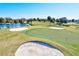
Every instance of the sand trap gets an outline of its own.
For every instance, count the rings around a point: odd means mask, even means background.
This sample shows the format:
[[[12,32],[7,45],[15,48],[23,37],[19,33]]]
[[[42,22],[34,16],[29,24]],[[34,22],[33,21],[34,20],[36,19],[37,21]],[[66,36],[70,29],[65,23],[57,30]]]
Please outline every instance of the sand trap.
[[[65,28],[53,27],[48,27],[51,29],[60,29],[60,30]]]
[[[17,50],[15,54],[15,56],[64,56],[64,54],[57,49],[53,48],[43,45],[31,42],[27,43],[26,43],[20,46]]]
[[[19,31],[28,30],[28,28],[23,27],[21,28],[13,28],[9,30],[11,31]]]

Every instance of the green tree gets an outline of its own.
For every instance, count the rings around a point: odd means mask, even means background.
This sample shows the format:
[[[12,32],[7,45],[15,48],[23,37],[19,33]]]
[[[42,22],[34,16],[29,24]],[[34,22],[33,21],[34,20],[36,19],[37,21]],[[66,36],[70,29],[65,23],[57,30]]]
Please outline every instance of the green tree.
[[[4,18],[0,17],[0,23],[3,23],[4,22]]]
[[[48,22],[50,22],[49,25],[51,25],[52,18],[50,17],[52,16],[48,16],[47,19]]]
[[[21,23],[26,23],[26,18],[22,18],[20,19]]]
[[[4,22],[7,23],[12,23],[13,20],[11,19],[13,18],[7,17],[5,19],[4,17]]]
[[[72,19],[72,22],[75,22],[75,19]]]
[[[52,23],[55,23],[55,18],[53,18],[49,21]]]
[[[33,19],[31,18],[27,20],[27,24],[33,25],[32,24]]]
[[[65,24],[63,23],[67,23],[67,18],[65,17],[61,17],[63,18],[59,18],[59,23],[58,21],[59,25]]]
[[[56,24],[59,25],[60,25],[60,20],[58,19],[56,19]]]
[[[38,21],[40,22],[41,21],[38,17],[37,20]]]
[[[37,19],[35,18],[33,18],[33,21],[37,21]]]

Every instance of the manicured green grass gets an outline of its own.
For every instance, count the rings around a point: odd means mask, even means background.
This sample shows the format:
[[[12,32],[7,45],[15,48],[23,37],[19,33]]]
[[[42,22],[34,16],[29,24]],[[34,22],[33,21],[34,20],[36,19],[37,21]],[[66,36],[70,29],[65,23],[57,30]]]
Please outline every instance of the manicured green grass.
[[[29,28],[28,32],[27,30],[19,32],[10,32],[9,29],[0,29],[0,55],[5,56],[3,55],[7,56],[11,56],[14,55],[18,47],[23,43],[28,41],[33,40],[43,41],[48,43],[57,47],[61,50],[62,50],[62,52],[66,55],[79,55],[79,26],[74,26],[77,28],[71,27],[63,27],[66,29],[62,30],[58,30],[50,29],[48,28],[54,26],[58,27],[60,26],[55,25],[53,24],[49,25],[49,22],[44,22],[46,23],[42,22],[39,23],[38,21],[38,23],[36,22],[33,22],[34,25],[27,28]],[[62,27],[61,25],[60,28],[61,27]]]
[[[79,49],[79,33],[70,31],[68,30],[57,30],[45,28],[39,28],[35,29],[32,29],[28,31],[24,32],[30,36],[35,37],[41,38],[48,39],[48,41],[56,42],[57,43],[63,46],[68,49],[69,52],[73,54],[71,55],[79,55],[79,51],[78,53]]]

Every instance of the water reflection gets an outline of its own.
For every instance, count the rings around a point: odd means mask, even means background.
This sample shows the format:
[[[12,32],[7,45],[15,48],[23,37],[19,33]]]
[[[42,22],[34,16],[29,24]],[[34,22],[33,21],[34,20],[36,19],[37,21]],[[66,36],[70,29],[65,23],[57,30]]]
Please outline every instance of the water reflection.
[[[26,26],[31,26],[28,24],[23,24],[17,23],[19,24],[0,24],[0,29],[7,28],[14,28]]]

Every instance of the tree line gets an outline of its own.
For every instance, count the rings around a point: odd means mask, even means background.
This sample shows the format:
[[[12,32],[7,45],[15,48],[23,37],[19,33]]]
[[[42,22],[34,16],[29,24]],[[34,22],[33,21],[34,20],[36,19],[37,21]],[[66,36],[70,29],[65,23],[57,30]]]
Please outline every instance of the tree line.
[[[44,22],[55,23],[59,25],[64,24],[62,23],[67,23],[68,21],[69,20],[65,17],[60,18],[56,19],[51,17],[52,16],[49,16],[45,19],[35,18],[25,19],[27,18],[14,19],[13,19],[9,17],[5,17],[7,18],[0,17],[0,24],[4,24],[2,23],[6,24],[9,23],[10,24],[14,24],[19,23],[24,24],[22,23],[32,24],[33,21]],[[74,19],[72,19],[72,22],[74,22]]]

